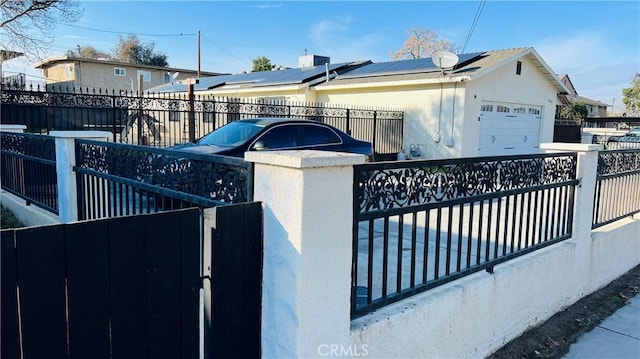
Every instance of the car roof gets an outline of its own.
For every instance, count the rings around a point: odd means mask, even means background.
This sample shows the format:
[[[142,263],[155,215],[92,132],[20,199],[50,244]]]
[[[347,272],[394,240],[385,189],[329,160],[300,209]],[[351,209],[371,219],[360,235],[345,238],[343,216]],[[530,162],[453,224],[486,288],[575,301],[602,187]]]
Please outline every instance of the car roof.
[[[294,118],[281,118],[273,117],[275,118],[267,117],[259,117],[257,118],[252,118],[239,120],[236,122],[241,122],[250,123],[258,125],[267,126],[272,124],[283,123],[302,123],[319,124],[323,124],[322,122],[304,119]]]

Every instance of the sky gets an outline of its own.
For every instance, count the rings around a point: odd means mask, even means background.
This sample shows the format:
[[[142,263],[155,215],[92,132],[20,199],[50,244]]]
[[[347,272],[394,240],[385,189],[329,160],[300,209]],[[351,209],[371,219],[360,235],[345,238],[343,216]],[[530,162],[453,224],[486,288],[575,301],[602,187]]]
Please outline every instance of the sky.
[[[275,65],[297,67],[298,57],[307,53],[330,57],[332,63],[366,60],[377,62],[390,61],[392,53],[401,47],[408,36],[407,30],[415,26],[434,30],[440,37],[454,43],[462,53],[525,47],[533,47],[557,74],[568,74],[579,95],[615,106],[615,111],[622,111],[622,89],[630,86],[633,76],[640,71],[640,1],[501,1],[497,0],[453,1],[156,1],[91,1],[79,1],[84,13],[76,23],[69,25],[59,23],[54,29],[55,41],[47,56],[62,56],[68,50],[87,45],[106,52],[112,52],[120,37],[135,33],[143,43],[153,42],[155,51],[166,53],[170,67],[197,69],[198,40],[196,34],[200,31],[200,62],[202,71],[237,73],[251,70],[253,59],[264,55]],[[23,60],[15,59],[3,63],[4,76],[19,72],[27,73],[30,80],[43,80],[41,72]]]

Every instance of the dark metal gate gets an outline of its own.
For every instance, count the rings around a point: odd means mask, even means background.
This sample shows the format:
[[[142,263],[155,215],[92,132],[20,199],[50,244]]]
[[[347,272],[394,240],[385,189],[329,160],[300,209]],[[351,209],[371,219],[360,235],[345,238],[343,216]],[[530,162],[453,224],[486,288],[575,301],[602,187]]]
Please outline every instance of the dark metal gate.
[[[240,353],[242,357],[258,357],[260,352],[261,286],[262,275],[262,211],[259,202],[215,208],[210,241],[202,241],[203,227],[202,210],[195,208],[58,225],[7,230],[1,231],[1,304],[2,358],[198,358],[202,352],[200,316],[200,295],[203,287],[213,294],[205,305],[211,315],[204,334],[206,358],[218,358]],[[201,270],[203,259],[212,255],[210,266]]]

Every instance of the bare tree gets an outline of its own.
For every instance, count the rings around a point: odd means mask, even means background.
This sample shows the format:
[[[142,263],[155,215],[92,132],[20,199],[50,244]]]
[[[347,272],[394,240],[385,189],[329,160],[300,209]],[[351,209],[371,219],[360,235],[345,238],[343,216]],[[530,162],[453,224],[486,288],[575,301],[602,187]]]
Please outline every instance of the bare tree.
[[[430,57],[435,51],[443,50],[455,52],[456,48],[455,44],[447,40],[441,38],[436,34],[434,30],[426,28],[421,28],[415,26],[406,31],[409,35],[409,36],[401,48],[391,54],[392,60],[415,59]]]
[[[53,44],[54,36],[52,32],[58,22],[75,22],[79,17],[82,11],[77,0],[0,0],[0,46],[5,49],[23,52],[27,59],[42,59],[46,50]]]

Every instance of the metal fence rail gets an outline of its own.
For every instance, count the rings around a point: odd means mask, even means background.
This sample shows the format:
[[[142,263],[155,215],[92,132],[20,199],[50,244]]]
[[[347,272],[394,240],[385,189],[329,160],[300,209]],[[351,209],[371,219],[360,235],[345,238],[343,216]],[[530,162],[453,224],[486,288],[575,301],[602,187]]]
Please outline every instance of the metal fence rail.
[[[253,164],[240,159],[221,156],[195,154],[135,145],[122,144],[88,140],[76,140],[76,165],[74,169],[77,174],[78,192],[78,210],[80,219],[93,219],[144,213],[150,213],[196,206],[211,207],[224,204],[242,203],[252,201],[253,187]]]
[[[104,130],[112,133],[114,142],[165,147],[194,140],[219,127],[236,120],[253,117],[277,117],[310,119],[330,124],[358,139],[372,142],[378,154],[394,155],[401,151],[404,111],[395,109],[371,108],[356,106],[344,106],[322,103],[299,103],[267,98],[234,98],[168,93],[146,93],[141,96],[133,92],[117,92],[98,89],[38,89],[29,91],[5,89],[1,92],[3,117],[10,119],[12,123],[27,125],[27,132],[46,133],[52,130]]]
[[[0,177],[2,189],[14,194],[26,200],[28,204],[33,204],[58,215],[58,199],[55,151],[55,141],[53,137],[18,133],[1,132],[0,161]]]
[[[599,154],[593,214],[592,228],[597,228],[625,217],[640,213],[640,149],[624,150],[602,151]]]
[[[376,163],[356,166],[354,177],[354,214],[352,292],[352,318],[360,316],[386,305],[481,270],[492,271],[495,265],[571,237],[572,223],[577,157],[574,153],[550,154],[449,160]]]

